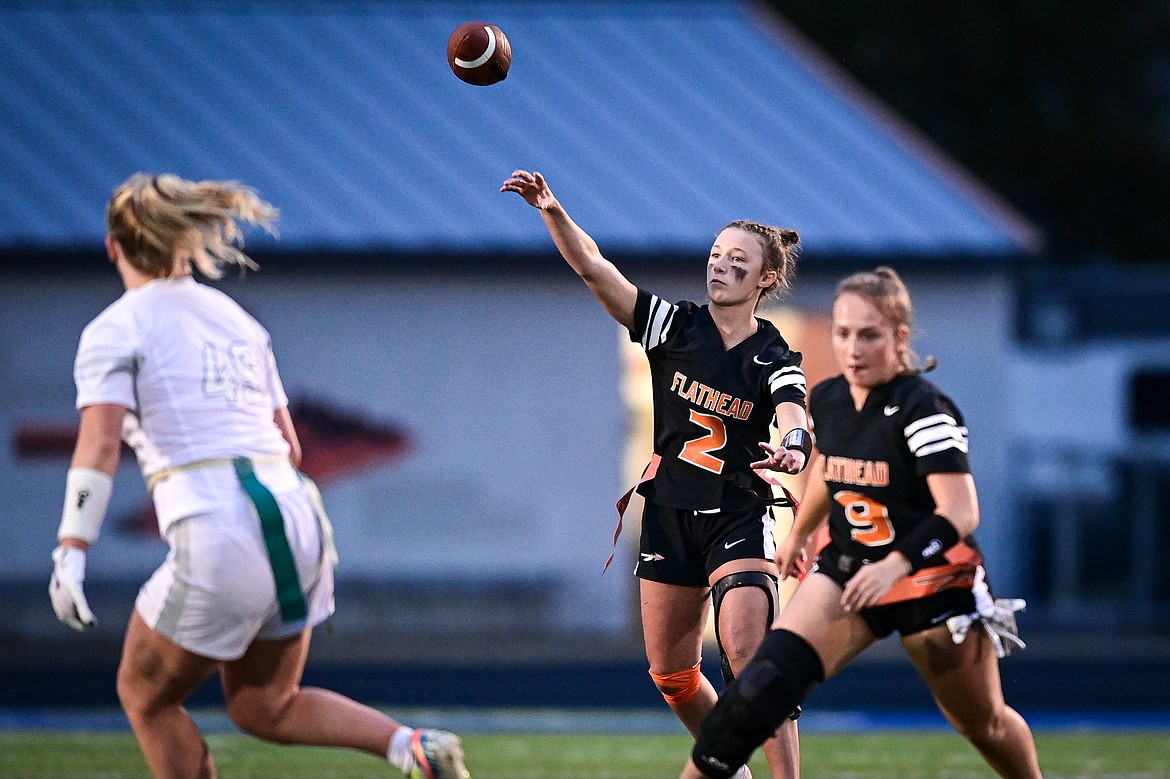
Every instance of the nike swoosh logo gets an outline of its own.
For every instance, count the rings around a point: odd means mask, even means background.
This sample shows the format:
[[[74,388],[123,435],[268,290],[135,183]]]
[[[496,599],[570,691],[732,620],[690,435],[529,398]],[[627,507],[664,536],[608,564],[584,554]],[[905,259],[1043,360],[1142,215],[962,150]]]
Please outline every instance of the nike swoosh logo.
[[[884,415],[891,416],[899,410],[900,406],[896,406],[886,405],[883,410]]]
[[[766,362],[760,360],[758,355],[753,356],[753,361],[757,364],[763,366],[771,365],[775,360]]]
[[[735,541],[725,543],[724,546],[725,549],[729,549],[742,542],[747,539],[742,538]]]

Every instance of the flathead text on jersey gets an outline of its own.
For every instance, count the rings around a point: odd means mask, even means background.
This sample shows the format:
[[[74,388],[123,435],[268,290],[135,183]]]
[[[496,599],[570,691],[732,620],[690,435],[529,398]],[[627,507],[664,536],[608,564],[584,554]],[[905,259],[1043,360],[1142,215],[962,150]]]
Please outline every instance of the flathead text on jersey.
[[[881,487],[889,485],[889,464],[885,461],[877,461],[835,456],[823,457],[822,475],[826,481],[859,486],[874,486]]]
[[[671,390],[676,392],[680,397],[693,403],[700,407],[724,416],[745,420],[750,416],[754,404],[707,386],[695,380],[691,380],[679,371],[674,373]]]

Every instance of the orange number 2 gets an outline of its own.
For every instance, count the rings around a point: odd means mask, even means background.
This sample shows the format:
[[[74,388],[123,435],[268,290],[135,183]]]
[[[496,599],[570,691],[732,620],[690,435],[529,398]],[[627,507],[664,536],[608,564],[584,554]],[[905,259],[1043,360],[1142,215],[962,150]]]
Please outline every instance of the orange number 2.
[[[687,442],[679,456],[683,460],[712,473],[721,474],[725,463],[710,453],[721,449],[726,444],[727,436],[723,421],[719,417],[700,413],[692,409],[690,413],[690,421],[707,430],[708,434]]]

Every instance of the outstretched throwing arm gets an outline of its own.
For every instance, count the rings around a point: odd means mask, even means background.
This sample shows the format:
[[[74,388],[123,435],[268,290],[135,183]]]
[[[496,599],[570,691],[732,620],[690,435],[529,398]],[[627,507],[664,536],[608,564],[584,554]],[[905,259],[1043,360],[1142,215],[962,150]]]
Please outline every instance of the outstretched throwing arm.
[[[515,192],[531,205],[539,210],[547,228],[562,256],[583,280],[613,318],[628,329],[632,330],[637,289],[615,266],[602,255],[596,242],[572,220],[552,192],[541,173],[516,170],[501,186],[500,192]]]

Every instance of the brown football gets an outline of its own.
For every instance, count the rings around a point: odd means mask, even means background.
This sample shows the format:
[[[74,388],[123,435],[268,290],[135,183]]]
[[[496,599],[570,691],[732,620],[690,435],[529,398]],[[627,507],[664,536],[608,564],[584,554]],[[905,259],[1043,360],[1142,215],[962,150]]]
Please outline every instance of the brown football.
[[[510,43],[500,27],[484,22],[472,21],[461,24],[452,32],[447,45],[448,62],[455,75],[466,83],[478,86],[494,85],[507,77],[512,57]]]

